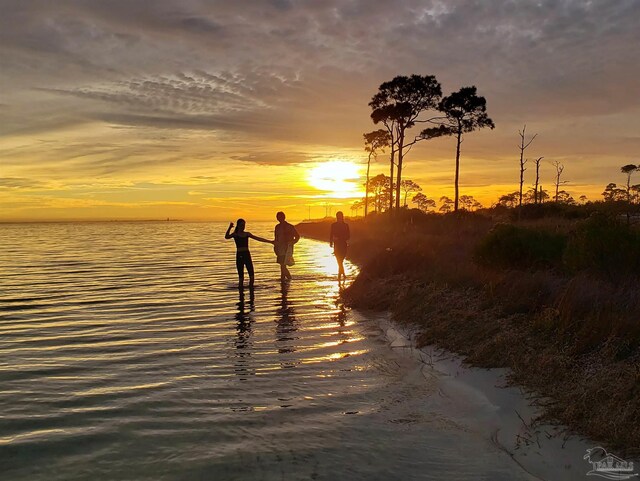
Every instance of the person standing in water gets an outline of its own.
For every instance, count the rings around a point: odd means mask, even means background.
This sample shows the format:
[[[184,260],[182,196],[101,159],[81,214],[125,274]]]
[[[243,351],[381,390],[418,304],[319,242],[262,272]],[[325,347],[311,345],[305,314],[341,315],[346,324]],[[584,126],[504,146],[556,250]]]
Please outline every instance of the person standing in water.
[[[262,242],[272,244],[275,242],[254,235],[249,232],[245,231],[246,223],[244,219],[238,219],[233,233],[230,232],[234,225],[231,221],[225,235],[225,239],[234,239],[237,248],[236,257],[236,264],[239,281],[239,287],[242,288],[244,283],[244,269],[246,268],[250,278],[249,286],[253,288],[254,282],[254,269],[251,256],[249,249],[249,238]]]
[[[274,243],[274,251],[277,257],[277,262],[280,266],[281,274],[281,281],[290,280],[292,276],[286,265],[293,265],[293,245],[299,241],[300,236],[294,226],[286,221],[285,213],[280,211],[275,215],[279,223],[275,226],[274,233],[275,240]]]
[[[336,222],[331,225],[329,244],[333,247],[335,256],[338,264],[338,283],[341,279],[346,280],[346,276],[343,263],[347,253],[348,247],[348,242],[350,238],[350,230],[348,225],[344,221],[344,214],[339,210],[336,214]]]

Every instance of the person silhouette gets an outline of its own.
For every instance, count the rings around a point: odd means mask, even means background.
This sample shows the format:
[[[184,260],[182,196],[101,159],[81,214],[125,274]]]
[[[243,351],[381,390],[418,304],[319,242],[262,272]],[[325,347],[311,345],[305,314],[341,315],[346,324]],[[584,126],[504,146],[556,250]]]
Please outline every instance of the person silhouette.
[[[234,239],[237,248],[236,257],[236,264],[239,281],[239,287],[242,287],[244,283],[244,272],[245,266],[249,276],[249,286],[253,288],[254,282],[254,269],[251,256],[249,249],[249,238],[262,242],[273,244],[273,241],[260,237],[256,236],[245,230],[246,223],[244,219],[238,219],[233,233],[230,232],[234,225],[232,221],[229,225],[225,235],[225,239]]]
[[[346,256],[348,248],[348,242],[350,238],[350,230],[348,225],[344,221],[344,214],[339,210],[336,214],[336,222],[331,225],[329,243],[331,248],[333,247],[335,256],[338,264],[338,282],[340,282],[341,276],[346,281],[346,275],[344,269],[344,260]]]
[[[294,226],[286,221],[285,213],[281,211],[275,215],[279,223],[275,226],[274,233],[274,250],[281,272],[281,281],[290,280],[292,277],[287,267],[293,265],[293,246],[299,241],[300,236]]]

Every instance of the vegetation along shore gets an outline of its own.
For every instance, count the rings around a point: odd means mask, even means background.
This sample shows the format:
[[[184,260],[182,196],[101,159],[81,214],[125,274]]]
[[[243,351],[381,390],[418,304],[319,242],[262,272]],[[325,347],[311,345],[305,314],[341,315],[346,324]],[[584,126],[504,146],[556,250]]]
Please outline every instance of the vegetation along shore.
[[[618,212],[610,201],[575,205],[551,203],[510,208],[502,206],[470,212],[463,210],[442,215],[402,207],[391,216],[380,213],[350,220],[352,239],[348,257],[361,267],[360,273],[343,294],[346,303],[355,308],[388,310],[397,322],[419,324],[422,345],[433,344],[460,354],[473,366],[510,368],[510,380],[529,389],[543,409],[540,421],[560,422],[576,432],[628,455],[640,455],[640,322],[640,229]],[[298,229],[302,236],[327,241],[330,226],[328,220],[299,223]]]

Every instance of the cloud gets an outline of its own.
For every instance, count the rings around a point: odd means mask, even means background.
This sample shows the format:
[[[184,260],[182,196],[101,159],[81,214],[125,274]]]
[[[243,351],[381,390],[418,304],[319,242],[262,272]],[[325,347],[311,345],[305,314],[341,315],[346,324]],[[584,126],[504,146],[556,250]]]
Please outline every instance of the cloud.
[[[285,167],[318,158],[314,151],[361,152],[362,132],[372,130],[367,103],[379,84],[399,74],[435,74],[447,92],[472,84],[487,98],[489,113],[498,126],[489,136],[474,134],[465,137],[464,156],[502,159],[511,154],[514,138],[522,124],[539,125],[541,155],[583,156],[590,152],[622,159],[637,155],[640,102],[640,49],[632,48],[640,43],[640,3],[636,0],[521,0],[408,0],[401,2],[363,0],[310,2],[281,0],[247,2],[196,0],[157,0],[153,2],[57,0],[1,0],[0,35],[0,78],[4,94],[0,110],[0,146],[5,178],[109,178],[148,175],[150,181],[176,168],[184,179],[238,162]],[[426,145],[410,153],[408,168],[420,162],[440,176],[445,174],[445,162],[426,163],[431,157],[444,158],[450,146],[445,142]]]
[[[33,189],[45,187],[46,183],[36,180],[27,178],[7,177],[0,177],[0,189],[27,189],[31,190]]]
[[[308,154],[298,152],[282,151],[277,151],[275,152],[260,152],[243,155],[232,155],[230,159],[246,162],[254,163],[260,165],[286,165],[303,163],[311,159]]]

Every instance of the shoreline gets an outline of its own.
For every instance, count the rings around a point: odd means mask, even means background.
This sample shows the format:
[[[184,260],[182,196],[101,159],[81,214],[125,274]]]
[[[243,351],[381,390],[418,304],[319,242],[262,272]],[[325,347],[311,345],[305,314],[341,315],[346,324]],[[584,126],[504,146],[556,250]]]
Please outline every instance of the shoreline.
[[[608,356],[607,347],[584,352],[574,349],[570,341],[555,340],[555,331],[540,329],[541,318],[550,317],[550,307],[541,308],[539,312],[525,312],[504,305],[499,295],[493,292],[494,286],[483,289],[470,282],[456,282],[444,275],[440,279],[437,271],[427,274],[416,268],[425,262],[427,246],[420,244],[407,246],[405,236],[398,243],[371,235],[362,224],[355,222],[352,226],[352,248],[347,257],[360,267],[360,273],[343,293],[346,304],[356,308],[388,312],[397,325],[420,329],[415,339],[418,347],[432,345],[461,356],[468,365],[484,368],[509,368],[508,380],[510,384],[524,387],[542,409],[532,424],[564,425],[573,433],[595,440],[624,456],[640,456],[640,432],[635,414],[640,412],[640,374],[636,352],[624,359]],[[301,236],[319,240],[327,240],[329,223],[320,221],[297,224]],[[520,282],[537,282],[537,273],[519,273]]]
[[[434,345],[419,346],[420,329],[418,325],[401,325],[384,315],[378,322],[391,349],[401,349],[424,365],[428,376],[437,378],[442,385],[439,390],[440,395],[453,401],[463,399],[474,408],[473,412],[462,413],[462,421],[485,434],[492,444],[505,453],[526,473],[536,479],[554,479],[561,474],[564,479],[583,479],[589,465],[582,459],[586,450],[598,445],[591,440],[567,431],[564,427],[540,422],[541,407],[531,400],[530,393],[524,392],[521,387],[508,384],[508,369],[493,368],[485,369],[467,365],[463,357]]]

